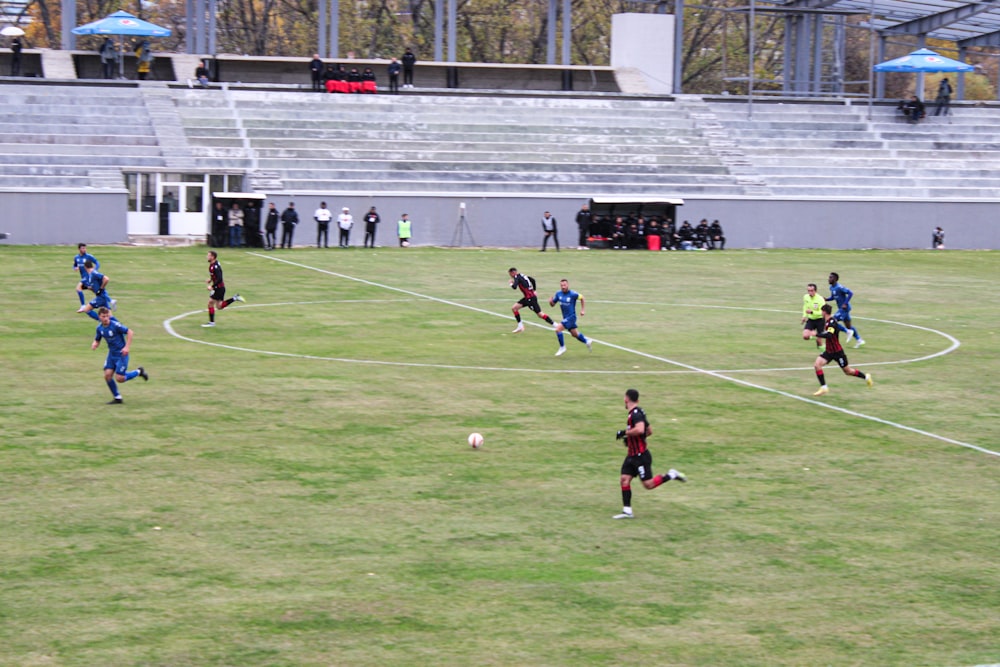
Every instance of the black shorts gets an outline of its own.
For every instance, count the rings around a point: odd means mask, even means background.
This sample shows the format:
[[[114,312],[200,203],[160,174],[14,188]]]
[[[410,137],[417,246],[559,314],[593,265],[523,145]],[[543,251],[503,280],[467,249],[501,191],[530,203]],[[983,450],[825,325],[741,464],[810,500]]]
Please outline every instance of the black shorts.
[[[818,331],[822,330],[825,321],[821,318],[816,319],[807,319],[804,325],[804,330],[811,331]]]
[[[215,288],[210,295],[210,299],[221,302],[225,300],[225,294],[226,290],[225,286]]]
[[[823,352],[820,356],[828,362],[832,361],[836,361],[841,368],[845,368],[849,363],[845,353],[842,349],[841,351],[833,353],[827,352]]]
[[[621,468],[621,474],[633,477],[639,477],[642,481],[652,479],[653,475],[652,470],[652,460],[650,451],[648,450],[637,456],[627,456],[624,461]]]
[[[521,306],[526,307],[537,314],[540,313],[541,309],[539,305],[537,297],[533,297],[529,298],[523,298],[518,301]]]

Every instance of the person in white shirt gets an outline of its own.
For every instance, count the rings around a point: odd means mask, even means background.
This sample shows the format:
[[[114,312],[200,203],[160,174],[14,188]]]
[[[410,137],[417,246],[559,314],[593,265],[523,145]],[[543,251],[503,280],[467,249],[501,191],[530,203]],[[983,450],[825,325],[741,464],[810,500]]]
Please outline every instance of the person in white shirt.
[[[314,212],[314,218],[317,223],[317,248],[323,247],[328,248],[328,232],[329,224],[333,217],[332,213],[327,207],[326,202],[321,202],[320,207]]]
[[[339,245],[343,248],[349,247],[349,240],[350,232],[353,226],[353,218],[348,207],[344,207],[341,214],[338,217],[338,222],[340,230]]]

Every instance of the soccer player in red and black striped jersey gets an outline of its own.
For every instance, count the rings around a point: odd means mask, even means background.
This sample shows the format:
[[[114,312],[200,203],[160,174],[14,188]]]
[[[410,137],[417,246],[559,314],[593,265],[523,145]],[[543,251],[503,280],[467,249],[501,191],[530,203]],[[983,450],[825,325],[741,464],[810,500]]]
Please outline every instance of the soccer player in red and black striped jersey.
[[[627,455],[622,465],[620,479],[623,503],[622,513],[614,515],[615,519],[634,519],[631,503],[631,481],[638,476],[646,489],[653,489],[671,480],[686,482],[686,477],[683,473],[671,468],[666,475],[653,475],[651,454],[646,446],[646,439],[653,433],[642,407],[638,407],[639,393],[636,389],[629,389],[625,392],[624,401],[628,414],[627,428],[618,431],[616,437],[624,441],[627,448]]]
[[[541,311],[534,286],[529,278],[523,274],[519,273],[515,267],[511,267],[508,272],[510,277],[510,287],[513,289],[520,289],[523,296],[512,308],[517,325],[512,333],[519,333],[524,331],[524,326],[519,312],[521,308],[525,307],[534,312],[542,319],[550,324],[554,323],[551,317]]]
[[[871,373],[865,373],[859,370],[851,368],[843,348],[839,341],[839,330],[837,322],[832,315],[832,307],[828,304],[824,304],[821,308],[824,320],[821,330],[817,332],[816,337],[825,341],[825,351],[818,356],[814,363],[814,370],[821,386],[813,395],[818,396],[823,395],[829,392],[824,373],[823,367],[831,361],[836,361],[846,375],[853,376],[866,381],[869,387],[873,387],[873,378]]]
[[[246,302],[238,293],[229,299],[225,299],[225,286],[222,268],[217,259],[217,252],[208,250],[207,256],[210,276],[206,281],[210,295],[208,303],[209,322],[203,324],[202,327],[215,327],[215,311],[224,309],[234,302]]]

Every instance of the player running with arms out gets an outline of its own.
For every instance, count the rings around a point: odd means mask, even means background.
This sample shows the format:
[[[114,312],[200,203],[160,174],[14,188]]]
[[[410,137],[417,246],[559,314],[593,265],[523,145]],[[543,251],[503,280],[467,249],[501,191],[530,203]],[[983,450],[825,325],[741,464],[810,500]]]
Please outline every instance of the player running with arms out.
[[[807,286],[807,293],[803,295],[802,322],[803,327],[802,336],[805,341],[816,336],[817,332],[822,329],[824,321],[821,309],[825,303],[825,299],[821,296],[817,294],[818,289],[817,285],[811,282]],[[822,343],[820,339],[816,337],[816,347],[821,347]]]
[[[85,263],[88,259],[93,263],[96,270],[99,270],[100,264],[96,258],[88,252],[86,243],[78,243],[78,252],[74,257],[73,264],[74,272],[78,270],[81,284],[87,277],[87,273],[85,267]],[[81,306],[85,305],[86,301],[83,289],[78,285],[77,290],[79,301]]]
[[[560,283],[560,290],[549,301],[549,305],[553,306],[558,302],[561,308],[563,318],[561,322],[555,324],[559,348],[554,356],[561,356],[566,350],[563,332],[568,330],[571,335],[587,346],[588,350],[592,350],[592,343],[578,330],[576,320],[576,303],[579,299],[581,317],[585,315],[585,298],[577,292],[570,289],[568,280],[562,279]]]
[[[832,307],[828,304],[824,304],[821,309],[824,319],[824,329],[816,334],[820,338],[825,340],[826,346],[825,351],[818,356],[814,363],[814,368],[820,387],[813,395],[818,396],[824,395],[829,392],[824,373],[823,367],[831,361],[836,361],[841,368],[845,375],[857,377],[865,381],[869,387],[873,387],[873,377],[871,373],[865,373],[859,370],[851,368],[843,348],[839,341],[839,331],[837,323],[832,315]]]
[[[96,350],[99,346],[102,339],[106,341],[108,348],[108,352],[104,367],[104,379],[114,398],[108,404],[122,404],[123,400],[116,382],[127,382],[137,377],[142,377],[144,381],[149,381],[149,375],[141,365],[136,371],[128,371],[129,357],[133,336],[133,331],[116,319],[112,318],[110,310],[102,306],[98,311],[99,324],[96,328],[96,334],[92,346],[92,350]]]
[[[519,272],[515,267],[511,267],[508,272],[511,279],[509,283],[512,289],[520,289],[523,296],[512,308],[517,325],[512,333],[519,333],[524,331],[524,326],[520,314],[520,309],[525,307],[534,312],[542,319],[550,324],[554,323],[551,317],[541,311],[533,283],[527,276]]]
[[[853,296],[852,291],[839,283],[839,273],[831,272],[828,277],[831,293],[825,300],[828,302],[835,301],[839,309],[833,318],[840,326],[840,330],[845,332],[847,336],[845,343],[853,336],[856,340],[854,347],[858,348],[866,344],[856,328],[852,326],[851,315],[852,306],[850,302]]]
[[[225,299],[225,286],[222,268],[219,262],[215,251],[208,251],[207,255],[210,277],[206,281],[210,293],[208,304],[209,322],[202,324],[203,327],[215,327],[215,312],[226,308],[234,302],[246,302],[238,293],[229,299]]]
[[[95,295],[94,299],[80,307],[77,312],[86,314],[94,320],[100,320],[96,310],[104,306],[112,311],[116,310],[117,301],[111,298],[106,289],[110,279],[96,270],[95,261],[85,260],[84,265],[85,277],[77,284],[77,291],[81,294],[83,289],[90,289]]]
[[[617,431],[616,438],[623,441],[627,449],[627,455],[622,465],[620,480],[623,504],[623,509],[620,514],[614,515],[614,519],[634,519],[631,503],[632,494],[631,481],[638,476],[646,489],[653,489],[671,480],[686,482],[686,475],[674,469],[670,469],[666,475],[652,475],[652,458],[646,444],[646,438],[652,435],[652,430],[642,408],[638,406],[639,392],[634,389],[627,389],[623,400],[628,413],[627,428]]]

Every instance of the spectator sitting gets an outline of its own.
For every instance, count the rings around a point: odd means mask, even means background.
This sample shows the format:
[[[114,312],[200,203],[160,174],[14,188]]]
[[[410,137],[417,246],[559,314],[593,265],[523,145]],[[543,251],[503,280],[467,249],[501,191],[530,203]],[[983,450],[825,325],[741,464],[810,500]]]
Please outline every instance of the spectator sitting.
[[[627,240],[626,235],[627,228],[622,217],[618,216],[615,220],[611,236],[612,242],[612,247],[615,249],[626,249]]]
[[[709,227],[709,237],[710,249],[716,249],[716,245],[718,244],[718,249],[724,250],[726,238],[725,238],[723,230],[718,220],[714,220],[712,224]]]
[[[637,222],[632,222],[626,229],[625,233],[626,239],[625,244],[627,249],[643,249],[645,246],[645,242],[643,233],[639,229]]]
[[[361,75],[357,69],[353,67],[347,75],[348,88],[350,93],[358,93],[362,92],[361,79]]]
[[[909,100],[902,100],[896,108],[904,114],[908,122],[912,124],[918,122],[926,116],[925,106],[921,100],[916,95],[912,95]]]
[[[208,69],[204,60],[202,60],[196,69],[195,76],[199,84],[203,87],[207,87],[209,83],[209,74]]]
[[[700,249],[708,249],[710,245],[710,232],[707,219],[702,219],[695,229],[696,247]]]
[[[661,231],[657,217],[652,217],[649,221],[646,230],[646,234],[647,238],[655,236],[660,236]],[[662,238],[661,240],[661,249],[662,247]]]
[[[695,250],[695,231],[688,221],[684,221],[680,229],[678,230],[677,235],[679,242],[678,246],[680,250]]]
[[[361,92],[368,93],[377,93],[376,76],[374,72],[370,67],[366,67],[361,74]]]
[[[668,218],[663,224],[661,228],[661,249],[673,250],[678,248],[679,240],[675,224],[673,219]]]
[[[333,64],[327,64],[322,74],[323,86],[328,93],[334,93],[335,82],[337,79],[337,72]]]

